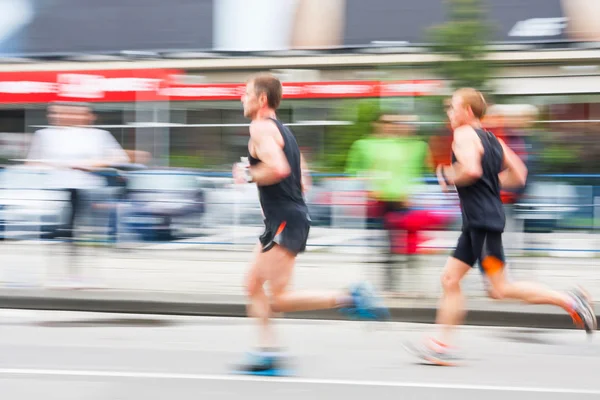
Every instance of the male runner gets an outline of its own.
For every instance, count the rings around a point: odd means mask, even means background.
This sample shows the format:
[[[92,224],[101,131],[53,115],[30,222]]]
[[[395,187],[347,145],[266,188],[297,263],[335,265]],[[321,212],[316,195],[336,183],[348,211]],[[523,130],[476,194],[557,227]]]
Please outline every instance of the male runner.
[[[481,93],[473,89],[465,88],[455,92],[448,110],[448,114],[454,134],[451,166],[438,165],[437,172],[438,179],[444,191],[450,185],[456,185],[461,204],[463,228],[454,253],[448,260],[442,277],[443,295],[437,317],[437,323],[442,325],[441,336],[437,339],[430,338],[421,346],[414,348],[420,358],[437,365],[455,365],[459,359],[449,348],[453,326],[462,322],[464,301],[460,286],[461,280],[479,260],[481,271],[487,275],[496,298],[516,299],[532,304],[549,304],[561,307],[569,313],[577,326],[584,328],[590,335],[597,327],[596,318],[590,300],[580,289],[567,293],[561,293],[533,283],[519,282],[509,282],[505,276],[505,261],[501,235],[505,226],[505,216],[500,194],[500,188],[518,188],[526,183],[527,169],[521,159],[500,140],[491,133],[482,129],[480,121],[486,111],[486,102]]]
[[[267,375],[280,374],[282,357],[276,347],[270,319],[273,313],[338,308],[349,315],[364,319],[386,319],[388,311],[366,283],[354,285],[349,291],[315,294],[287,291],[297,255],[305,250],[310,227],[310,220],[302,191],[303,184],[300,151],[295,138],[291,131],[276,119],[276,110],[281,102],[282,86],[278,79],[269,75],[260,75],[249,81],[242,99],[245,116],[250,119],[249,166],[238,163],[233,167],[233,175],[236,183],[254,182],[258,186],[260,202],[265,218],[265,229],[259,240],[246,282],[247,293],[250,299],[248,310],[249,315],[258,319],[260,324],[259,350],[251,353],[249,362],[241,368],[243,372]],[[266,294],[264,286],[268,281],[270,291]]]

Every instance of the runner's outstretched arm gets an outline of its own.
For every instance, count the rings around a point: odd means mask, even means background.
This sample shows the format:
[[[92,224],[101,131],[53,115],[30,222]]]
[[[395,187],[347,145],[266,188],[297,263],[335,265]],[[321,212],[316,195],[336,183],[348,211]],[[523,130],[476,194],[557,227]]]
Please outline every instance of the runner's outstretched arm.
[[[516,189],[524,186],[526,183],[528,172],[527,168],[523,161],[501,140],[499,140],[503,148],[504,154],[504,170],[499,175],[501,187],[505,189]]]

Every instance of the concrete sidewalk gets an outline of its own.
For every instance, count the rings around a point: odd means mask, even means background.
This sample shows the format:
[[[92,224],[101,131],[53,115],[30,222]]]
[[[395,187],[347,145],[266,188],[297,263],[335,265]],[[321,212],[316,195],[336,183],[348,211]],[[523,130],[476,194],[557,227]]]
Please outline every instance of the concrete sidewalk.
[[[4,243],[1,257],[3,287],[0,291],[0,304],[6,308],[21,308],[119,312],[245,316],[245,303],[243,281],[250,257],[247,251],[212,251],[187,248],[131,250],[126,251],[102,248],[83,248],[75,263],[83,276],[73,291],[72,281],[62,282],[69,263],[69,257],[64,246]],[[357,281],[368,280],[381,288],[384,266],[381,262],[382,257],[375,252],[356,254],[348,252],[308,252],[299,258],[293,284],[296,289],[322,290],[339,289]],[[429,255],[420,257],[408,267],[398,264],[395,270],[395,295],[387,299],[395,321],[433,322],[437,300],[441,293],[439,279],[446,255]],[[471,299],[470,304],[469,323],[479,324],[569,328],[570,320],[561,310],[545,307],[523,306],[511,303],[497,303],[487,300],[480,274],[475,270],[467,278],[463,287]],[[511,277],[518,279],[534,280],[562,290],[581,284],[596,298],[600,300],[600,271],[595,258],[569,258],[525,257],[511,260]],[[335,310],[322,312],[290,314],[290,317],[313,318],[341,318]]]

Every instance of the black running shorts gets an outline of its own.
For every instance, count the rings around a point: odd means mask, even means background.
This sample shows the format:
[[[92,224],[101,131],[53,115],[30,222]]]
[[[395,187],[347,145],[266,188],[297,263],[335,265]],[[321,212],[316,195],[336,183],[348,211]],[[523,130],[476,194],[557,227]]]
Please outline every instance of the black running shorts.
[[[270,251],[276,244],[295,254],[301,253],[305,251],[310,228],[310,221],[306,218],[299,216],[290,216],[289,218],[273,220],[265,219],[265,230],[259,239],[262,246],[262,252]]]
[[[505,264],[505,260],[501,232],[488,231],[479,229],[464,230],[459,238],[454,252],[453,257],[473,267],[474,267],[478,260],[482,272],[487,274],[492,275],[502,270]]]

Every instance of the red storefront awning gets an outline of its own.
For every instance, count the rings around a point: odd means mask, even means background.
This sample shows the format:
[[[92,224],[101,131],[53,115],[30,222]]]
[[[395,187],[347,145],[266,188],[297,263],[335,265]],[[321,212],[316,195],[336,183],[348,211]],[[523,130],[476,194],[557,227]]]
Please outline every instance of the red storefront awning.
[[[21,72],[0,73],[0,104],[46,103],[56,101],[121,102],[150,101],[202,101],[239,100],[244,90],[244,84],[187,84],[180,78],[185,72],[174,70],[149,69],[143,70],[71,71]],[[442,88],[443,82],[434,80],[410,80],[406,81],[344,81],[322,82],[283,82],[284,99],[364,98],[377,97],[420,96],[434,94]]]

